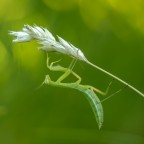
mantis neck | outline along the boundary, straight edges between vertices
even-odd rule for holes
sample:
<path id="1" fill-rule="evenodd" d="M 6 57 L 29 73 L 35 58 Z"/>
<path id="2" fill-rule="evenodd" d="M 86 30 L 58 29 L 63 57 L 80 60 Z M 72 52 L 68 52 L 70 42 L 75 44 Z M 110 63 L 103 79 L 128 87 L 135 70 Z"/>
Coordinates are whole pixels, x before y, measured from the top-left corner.
<path id="1" fill-rule="evenodd" d="M 142 96 L 143 98 L 144 96 L 144 94 L 134 87 L 128 83 L 124 81 L 116 76 L 105 70 L 95 65 L 89 61 L 87 59 L 86 63 L 99 70 L 103 72 L 113 78 L 117 80 L 125 85 L 134 91 L 138 94 Z"/>

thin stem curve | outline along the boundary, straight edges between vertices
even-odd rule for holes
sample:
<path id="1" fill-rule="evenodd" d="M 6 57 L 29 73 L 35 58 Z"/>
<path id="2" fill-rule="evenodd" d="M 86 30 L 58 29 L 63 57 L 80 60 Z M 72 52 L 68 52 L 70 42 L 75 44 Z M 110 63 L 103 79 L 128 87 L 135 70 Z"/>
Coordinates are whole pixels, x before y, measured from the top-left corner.
<path id="1" fill-rule="evenodd" d="M 134 91 L 138 94 L 142 96 L 143 98 L 144 96 L 144 94 L 140 91 L 128 83 L 114 75 L 107 71 L 103 69 L 96 65 L 95 65 L 89 61 L 87 59 L 86 63 L 99 70 L 108 75 L 122 83 Z"/>

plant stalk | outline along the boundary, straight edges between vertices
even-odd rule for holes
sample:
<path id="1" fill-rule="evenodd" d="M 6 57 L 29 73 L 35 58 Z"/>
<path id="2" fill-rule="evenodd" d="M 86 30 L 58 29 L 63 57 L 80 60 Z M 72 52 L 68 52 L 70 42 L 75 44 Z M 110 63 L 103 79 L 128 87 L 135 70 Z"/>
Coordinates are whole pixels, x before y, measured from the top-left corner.
<path id="1" fill-rule="evenodd" d="M 144 96 L 144 94 L 134 87 L 128 83 L 124 81 L 116 76 L 105 70 L 101 68 L 96 65 L 95 65 L 89 61 L 87 59 L 86 63 L 87 63 L 93 67 L 101 71 L 115 79 L 122 83 L 134 91 L 138 94 L 142 96 L 143 98 Z"/>

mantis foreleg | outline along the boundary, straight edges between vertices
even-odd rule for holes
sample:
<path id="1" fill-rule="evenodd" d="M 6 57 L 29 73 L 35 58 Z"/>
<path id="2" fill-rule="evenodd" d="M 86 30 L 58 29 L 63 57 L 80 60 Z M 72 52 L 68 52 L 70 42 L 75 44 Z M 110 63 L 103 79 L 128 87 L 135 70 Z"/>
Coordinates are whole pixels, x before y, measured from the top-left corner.
<path id="1" fill-rule="evenodd" d="M 49 65 L 49 58 L 47 55 L 47 65 L 48 69 L 52 70 L 50 71 L 56 71 L 63 72 L 65 73 L 61 75 L 57 80 L 58 83 L 62 82 L 65 78 L 66 79 L 71 73 L 73 75 L 78 79 L 75 83 L 79 84 L 81 81 L 81 77 L 73 71 L 71 69 L 62 67 L 63 66 L 57 65 L 54 66 L 55 62 L 56 63 L 60 61 L 51 62 Z"/>

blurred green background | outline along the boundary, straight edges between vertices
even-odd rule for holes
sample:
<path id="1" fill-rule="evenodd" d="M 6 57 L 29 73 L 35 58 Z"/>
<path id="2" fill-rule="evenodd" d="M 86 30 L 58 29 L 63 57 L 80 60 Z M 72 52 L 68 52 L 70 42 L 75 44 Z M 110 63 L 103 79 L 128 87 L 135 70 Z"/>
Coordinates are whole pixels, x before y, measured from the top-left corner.
<path id="1" fill-rule="evenodd" d="M 144 1 L 142 0 L 77 0 L 1 0 L 0 3 L 0 144 L 144 144 L 144 98 L 143 98 L 128 88 L 103 103 L 104 113 L 104 123 L 100 131 L 99 130 L 92 111 L 88 102 L 83 94 L 75 90 L 53 87 L 45 85 L 39 88 L 45 77 L 49 72 L 46 67 L 46 54 L 42 51 L 36 50 L 39 45 L 35 42 L 25 43 L 12 43 L 13 37 L 8 35 L 8 31 L 12 30 L 16 31 L 21 30 L 24 24 L 43 26 L 47 28 L 55 35 L 57 34 L 81 49 L 90 61 L 118 76 L 131 84 L 143 92 L 144 92 Z M 82 83 L 92 85 L 104 91 L 111 80 L 111 78 L 82 62 L 77 62 L 74 69 L 82 78 Z M 70 64 L 71 58 L 55 53 L 50 53 L 51 60 L 57 60 L 63 57 L 61 64 L 66 67 Z M 111 87 L 108 95 L 123 87 L 119 82 L 115 81 Z M 59 76 L 54 72 L 49 74 L 55 79 Z M 98 95 L 100 99 L 104 99 L 102 95 Z M 67 81 L 74 81 L 74 78 L 71 78 Z"/>

